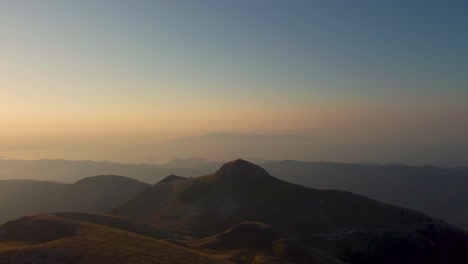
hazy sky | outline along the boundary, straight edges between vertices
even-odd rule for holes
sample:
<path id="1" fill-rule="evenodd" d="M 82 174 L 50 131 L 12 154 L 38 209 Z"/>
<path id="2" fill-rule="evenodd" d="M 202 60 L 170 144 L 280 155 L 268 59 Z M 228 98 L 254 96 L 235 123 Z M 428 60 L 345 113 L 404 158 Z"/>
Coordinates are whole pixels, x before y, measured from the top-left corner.
<path id="1" fill-rule="evenodd" d="M 34 145 L 47 145 L 50 140 L 60 137 L 61 142 L 88 142 L 109 139 L 108 135 L 121 142 L 135 136 L 142 140 L 156 141 L 167 138 L 223 131 L 306 135 L 323 142 L 346 144 L 440 144 L 451 149 L 468 146 L 468 3 L 464 1 L 342 1 L 206 0 L 190 1 L 46 0 L 39 1 L 0 0 L 0 153 L 19 151 Z M 47 152 L 36 155 L 47 158 Z"/>

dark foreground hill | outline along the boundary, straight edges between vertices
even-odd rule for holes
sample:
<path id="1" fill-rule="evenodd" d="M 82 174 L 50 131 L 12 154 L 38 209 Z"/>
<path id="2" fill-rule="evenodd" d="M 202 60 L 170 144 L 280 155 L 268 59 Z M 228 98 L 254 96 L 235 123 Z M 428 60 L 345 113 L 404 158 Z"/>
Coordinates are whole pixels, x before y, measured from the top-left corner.
<path id="1" fill-rule="evenodd" d="M 58 212 L 56 213 L 48 214 L 48 216 L 60 217 L 60 218 L 80 221 L 122 230 L 142 235 L 156 239 L 171 239 L 178 238 L 171 233 L 164 230 L 153 227 L 143 223 L 120 217 L 109 215 L 90 213 L 66 212 Z"/>
<path id="2" fill-rule="evenodd" d="M 0 226 L 0 264 L 20 264 L 29 263 L 42 264 L 85 263 L 89 264 L 116 263 L 155 263 L 170 264 L 185 263 L 196 264 L 213 263 L 228 263 L 221 259 L 142 235 L 126 231 L 124 225 L 120 226 L 124 229 L 113 228 L 109 226 L 115 225 L 116 219 L 109 218 L 104 221 L 109 225 L 99 225 L 93 222 L 97 219 L 105 220 L 106 216 L 98 217 L 74 215 L 79 220 L 73 219 L 73 215 L 66 216 L 51 214 L 53 215 L 40 215 L 23 217 Z M 90 222 L 83 219 L 88 218 Z"/>
<path id="3" fill-rule="evenodd" d="M 415 211 L 385 204 L 352 193 L 340 191 L 312 189 L 282 181 L 271 176 L 260 167 L 242 160 L 237 160 L 226 164 L 213 174 L 195 178 L 174 177 L 162 181 L 125 204 L 112 210 L 113 214 L 143 221 L 149 224 L 178 232 L 190 232 L 195 235 L 204 236 L 219 233 L 245 221 L 261 222 L 273 226 L 298 237 L 309 246 L 326 250 L 336 257 L 355 263 L 465 263 L 468 258 L 468 237 L 466 233 L 454 227 Z"/>
<path id="4" fill-rule="evenodd" d="M 296 263 L 305 264 L 316 263 L 339 264 L 343 263 L 326 252 L 321 250 L 310 248 L 299 240 L 292 237 L 286 233 L 266 224 L 255 222 L 244 222 L 235 226 L 227 231 L 217 235 L 187 242 L 190 247 L 210 254 L 222 257 L 237 263 Z"/>

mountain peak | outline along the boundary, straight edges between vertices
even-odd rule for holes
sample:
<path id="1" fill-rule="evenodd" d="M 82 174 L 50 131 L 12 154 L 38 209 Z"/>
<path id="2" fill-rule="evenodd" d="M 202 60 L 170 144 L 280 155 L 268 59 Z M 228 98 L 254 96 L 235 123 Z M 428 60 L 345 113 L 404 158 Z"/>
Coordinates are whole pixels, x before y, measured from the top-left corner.
<path id="1" fill-rule="evenodd" d="M 175 175 L 171 174 L 173 175 L 170 175 L 164 178 L 155 184 L 168 183 L 179 180 L 183 180 L 187 179 L 187 178 Z"/>
<path id="2" fill-rule="evenodd" d="M 224 164 L 218 171 L 213 174 L 214 181 L 218 183 L 225 183 L 229 184 L 242 183 L 255 183 L 266 179 L 273 178 L 268 172 L 261 167 L 247 161 L 240 159 L 235 160 Z"/>
<path id="3" fill-rule="evenodd" d="M 232 161 L 231 161 L 224 164 L 224 165 L 235 166 L 258 166 L 254 164 L 245 160 L 241 159 L 237 159 Z"/>

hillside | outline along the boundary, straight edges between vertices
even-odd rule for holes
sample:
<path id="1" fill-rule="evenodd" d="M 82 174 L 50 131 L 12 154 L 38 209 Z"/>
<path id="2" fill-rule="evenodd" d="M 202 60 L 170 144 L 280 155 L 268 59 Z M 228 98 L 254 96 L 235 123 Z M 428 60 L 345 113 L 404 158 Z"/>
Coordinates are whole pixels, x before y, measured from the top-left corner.
<path id="1" fill-rule="evenodd" d="M 378 263 L 403 263 L 413 257 L 412 263 L 437 263 L 442 259 L 450 259 L 451 263 L 461 263 L 468 255 L 468 236 L 463 231 L 414 211 L 386 204 L 344 191 L 312 189 L 282 181 L 271 176 L 263 168 L 242 160 L 237 160 L 223 165 L 217 172 L 202 177 L 162 181 L 125 204 L 111 211 L 114 214 L 143 221 L 149 224 L 178 232 L 190 232 L 201 237 L 219 233 L 245 221 L 254 221 L 273 226 L 291 234 L 301 237 L 309 246 L 323 249 L 344 260 L 348 260 L 360 258 L 360 263 L 371 263 L 376 260 L 383 261 Z M 410 256 L 405 252 L 406 248 L 388 248 L 387 243 L 406 243 L 419 245 L 420 249 L 414 249 L 417 253 Z M 374 246 L 374 240 L 383 242 Z M 454 243 L 457 247 L 446 247 Z M 430 255 L 432 260 L 427 262 Z"/>
<path id="2" fill-rule="evenodd" d="M 156 239 L 171 239 L 178 238 L 171 233 L 161 229 L 156 228 L 146 224 L 128 219 L 120 217 L 109 215 L 90 213 L 66 212 L 55 212 L 57 213 L 49 214 L 56 217 L 90 223 L 131 232 L 138 234 Z"/>
<path id="3" fill-rule="evenodd" d="M 420 211 L 431 216 L 436 217 L 465 229 L 468 229 L 468 192 L 468 173 L 452 169 L 429 166 L 410 166 L 399 164 L 388 164 L 384 165 L 370 164 L 354 164 L 323 162 L 312 162 L 282 161 L 267 163 L 263 165 L 271 174 L 286 181 L 313 188 L 326 189 L 335 189 L 349 191 L 384 202 L 409 208 Z"/>
<path id="4" fill-rule="evenodd" d="M 40 264 L 85 263 L 89 264 L 114 263 L 159 263 L 163 264 L 182 263 L 215 263 L 228 263 L 220 259 L 159 240 L 118 229 L 105 226 L 58 216 L 52 215 L 40 215 L 23 217 L 0 226 L 0 264 L 14 264 L 31 263 Z"/>

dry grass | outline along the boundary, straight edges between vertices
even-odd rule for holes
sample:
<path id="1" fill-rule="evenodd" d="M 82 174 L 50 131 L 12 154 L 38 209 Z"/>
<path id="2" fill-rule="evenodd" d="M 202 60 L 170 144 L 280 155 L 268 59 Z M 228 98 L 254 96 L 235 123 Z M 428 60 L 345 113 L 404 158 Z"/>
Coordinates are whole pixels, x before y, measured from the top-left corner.
<path id="1" fill-rule="evenodd" d="M 10 230 L 2 226 L 0 237 L 0 263 L 83 263 L 95 264 L 100 263 L 168 263 L 189 263 L 193 264 L 202 263 L 228 263 L 224 261 L 205 254 L 130 232 L 85 222 L 52 216 L 42 215 L 38 216 L 32 216 L 18 220 L 29 224 L 27 232 L 35 228 L 40 229 L 44 227 L 44 223 L 52 222 L 61 222 L 78 228 L 76 235 L 71 235 L 50 241 L 35 243 L 29 243 L 7 239 L 11 237 L 21 237 L 21 235 L 9 234 L 9 232 L 21 232 L 16 229 Z"/>

